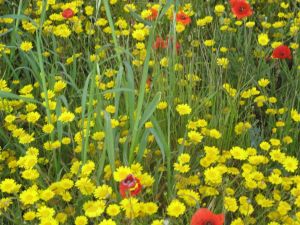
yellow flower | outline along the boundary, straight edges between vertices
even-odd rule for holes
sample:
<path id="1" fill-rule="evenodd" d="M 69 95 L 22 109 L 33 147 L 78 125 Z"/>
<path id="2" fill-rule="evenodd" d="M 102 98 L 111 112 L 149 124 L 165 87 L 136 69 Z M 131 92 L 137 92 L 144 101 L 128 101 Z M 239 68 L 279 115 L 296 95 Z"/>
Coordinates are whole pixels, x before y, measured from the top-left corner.
<path id="1" fill-rule="evenodd" d="M 109 186 L 105 184 L 101 186 L 100 186 L 95 189 L 94 194 L 95 198 L 100 199 L 104 199 L 109 198 L 112 193 L 112 188 Z"/>
<path id="2" fill-rule="evenodd" d="M 111 105 L 108 105 L 105 109 L 107 112 L 112 114 L 115 113 L 115 106 Z"/>
<path id="3" fill-rule="evenodd" d="M 69 112 L 68 111 L 61 113 L 61 114 L 58 119 L 60 121 L 64 123 L 72 122 L 74 120 L 75 116 L 72 112 Z"/>
<path id="4" fill-rule="evenodd" d="M 221 58 L 217 58 L 217 65 L 218 65 L 225 69 L 228 67 L 229 61 L 227 58 L 223 57 Z"/>
<path id="5" fill-rule="evenodd" d="M 163 101 L 161 102 L 159 102 L 157 106 L 157 109 L 163 110 L 167 108 L 168 105 L 167 102 Z"/>
<path id="6" fill-rule="evenodd" d="M 296 122 L 300 122 L 300 113 L 297 112 L 297 110 L 293 109 L 291 111 L 291 118 Z"/>
<path id="7" fill-rule="evenodd" d="M 116 222 L 111 219 L 105 219 L 98 224 L 100 225 L 117 225 Z"/>
<path id="8" fill-rule="evenodd" d="M 215 41 L 213 40 L 205 40 L 204 43 L 205 46 L 210 47 L 214 45 L 215 43 Z"/>
<path id="9" fill-rule="evenodd" d="M 55 194 L 52 190 L 48 189 L 41 191 L 40 195 L 40 199 L 45 200 L 43 201 L 48 201 L 54 197 L 55 195 Z"/>
<path id="10" fill-rule="evenodd" d="M 20 49 L 25 52 L 29 52 L 33 47 L 32 42 L 27 41 L 23 41 L 20 46 Z"/>
<path id="11" fill-rule="evenodd" d="M 207 168 L 204 173 L 205 179 L 205 183 L 207 184 L 218 185 L 218 184 L 222 183 L 222 174 L 220 172 L 219 168 L 215 167 L 210 167 L 212 168 Z"/>
<path id="12" fill-rule="evenodd" d="M 181 173 L 185 173 L 189 172 L 190 168 L 190 167 L 189 165 L 185 165 L 180 163 L 174 163 L 174 170 L 179 172 Z"/>
<path id="13" fill-rule="evenodd" d="M 255 198 L 256 201 L 258 205 L 264 208 L 267 208 L 273 206 L 274 201 L 266 198 L 266 197 L 261 194 L 257 194 Z"/>
<path id="14" fill-rule="evenodd" d="M 268 34 L 264 33 L 260 34 L 259 33 L 258 39 L 258 43 L 262 46 L 266 46 L 269 42 L 270 41 L 268 37 Z"/>
<path id="15" fill-rule="evenodd" d="M 262 150 L 268 151 L 271 147 L 271 146 L 268 142 L 264 141 L 259 144 L 261 145 L 259 145 Z"/>
<path id="16" fill-rule="evenodd" d="M 53 33 L 53 34 L 59 37 L 66 38 L 68 38 L 71 34 L 71 30 L 69 28 L 66 24 L 62 24 L 60 25 L 59 25 L 55 27 L 54 26 Z"/>
<path id="17" fill-rule="evenodd" d="M 92 218 L 100 216 L 104 211 L 105 209 L 105 202 L 101 200 L 97 200 L 99 201 L 88 201 L 84 203 L 83 207 L 86 216 Z"/>
<path id="18" fill-rule="evenodd" d="M 4 120 L 6 121 L 4 122 L 11 123 L 14 121 L 15 121 L 16 117 L 16 116 L 9 114 L 11 115 L 7 115 Z"/>
<path id="19" fill-rule="evenodd" d="M 24 170 L 22 173 L 22 177 L 27 180 L 36 180 L 39 176 L 39 172 L 35 169 L 26 169 L 28 170 Z"/>
<path id="20" fill-rule="evenodd" d="M 114 173 L 114 175 L 113 173 L 115 181 L 119 182 L 125 179 L 128 175 L 132 173 L 131 169 L 128 167 L 120 166 L 122 167 L 117 168 L 117 169 Z"/>
<path id="21" fill-rule="evenodd" d="M 111 119 L 111 124 L 112 128 L 114 128 L 118 126 L 120 125 L 118 124 L 120 124 L 118 120 L 114 119 Z"/>
<path id="22" fill-rule="evenodd" d="M 209 136 L 213 138 L 217 139 L 221 138 L 222 134 L 217 130 L 216 129 L 212 129 L 210 130 L 209 131 Z"/>
<path id="23" fill-rule="evenodd" d="M 195 143 L 200 143 L 202 141 L 203 137 L 204 136 L 200 135 L 202 134 L 196 131 L 189 131 L 188 134 L 188 136 L 190 140 L 191 141 Z"/>
<path id="24" fill-rule="evenodd" d="M 35 219 L 36 215 L 37 214 L 33 211 L 29 211 L 25 213 L 24 212 L 23 219 L 26 221 L 30 221 Z"/>
<path id="25" fill-rule="evenodd" d="M 144 30 L 143 29 L 140 29 L 133 31 L 132 36 L 133 38 L 139 41 L 143 41 L 145 38 L 146 34 Z"/>
<path id="26" fill-rule="evenodd" d="M 153 125 L 151 121 L 149 121 L 145 123 L 145 128 L 150 129 L 148 128 L 153 128 Z"/>
<path id="27" fill-rule="evenodd" d="M 182 153 L 178 158 L 178 162 L 182 164 L 189 163 L 190 161 L 190 155 L 186 153 Z"/>
<path id="28" fill-rule="evenodd" d="M 127 11 L 127 13 L 131 11 L 134 11 L 132 12 L 136 11 L 136 6 L 133 4 L 125 4 L 123 8 L 126 13 Z"/>
<path id="29" fill-rule="evenodd" d="M 37 191 L 37 189 L 34 185 L 33 187 L 29 188 L 28 189 L 23 191 L 22 193 L 21 191 L 20 197 L 20 201 L 25 205 L 33 204 L 37 201 L 39 200 L 39 195 Z"/>
<path id="30" fill-rule="evenodd" d="M 286 136 L 283 138 L 283 142 L 287 144 L 289 144 L 293 142 L 293 140 L 290 136 Z"/>
<path id="31" fill-rule="evenodd" d="M 132 219 L 138 217 L 141 209 L 140 206 L 141 206 L 137 199 L 130 197 L 132 198 L 127 198 L 123 199 L 120 203 L 122 209 L 125 210 L 125 214 L 126 218 L 128 218 Z"/>
<path id="32" fill-rule="evenodd" d="M 254 21 L 250 21 L 246 23 L 246 27 L 251 28 L 255 26 L 255 22 Z"/>
<path id="33" fill-rule="evenodd" d="M 262 80 L 261 78 L 258 82 L 259 86 L 264 87 L 265 87 L 271 82 L 267 79 L 262 78 Z"/>
<path id="34" fill-rule="evenodd" d="M 176 111 L 181 115 L 186 115 L 190 114 L 192 110 L 188 104 L 180 104 L 176 106 Z"/>
<path id="35" fill-rule="evenodd" d="M 163 57 L 160 61 L 160 65 L 163 67 L 167 67 L 168 66 L 168 62 L 169 62 L 167 57 Z"/>
<path id="36" fill-rule="evenodd" d="M 248 122 L 239 122 L 235 127 L 235 133 L 238 135 L 240 135 L 245 132 L 252 127 L 250 123 Z"/>
<path id="37" fill-rule="evenodd" d="M 214 10 L 217 15 L 223 13 L 225 9 L 224 5 L 220 4 L 216 5 Z"/>
<path id="38" fill-rule="evenodd" d="M 60 80 L 56 82 L 55 81 L 54 88 L 54 92 L 58 93 L 59 92 L 63 90 L 67 85 L 65 81 Z"/>
<path id="39" fill-rule="evenodd" d="M 0 184 L 0 189 L 2 192 L 11 194 L 12 193 L 17 193 L 19 190 L 21 186 L 21 185 L 16 183 L 15 180 L 7 178 L 8 179 L 4 179 Z"/>
<path id="40" fill-rule="evenodd" d="M 154 178 L 150 175 L 148 173 L 144 173 L 139 177 L 140 179 L 140 183 L 141 181 L 142 186 L 147 187 L 148 187 L 152 186 L 154 182 Z"/>
<path id="41" fill-rule="evenodd" d="M 224 206 L 227 211 L 234 212 L 238 209 L 238 207 L 236 199 L 233 197 L 225 197 L 224 200 Z"/>
<path id="42" fill-rule="evenodd" d="M 46 206 L 41 206 L 40 208 L 39 206 L 37 213 L 36 212 L 36 217 L 40 218 L 38 219 L 50 218 L 54 216 L 55 212 L 56 211 L 52 208 L 50 208 Z"/>
<path id="43" fill-rule="evenodd" d="M 275 222 L 271 222 L 266 225 L 281 225 L 279 223 Z"/>
<path id="44" fill-rule="evenodd" d="M 66 222 L 67 218 L 68 218 L 66 213 L 60 212 L 55 216 L 55 218 L 59 223 L 64 224 Z"/>
<path id="45" fill-rule="evenodd" d="M 95 163 L 93 161 L 89 160 L 86 164 L 82 166 L 81 171 L 81 175 L 79 176 L 85 177 L 89 176 L 95 169 Z"/>
<path id="46" fill-rule="evenodd" d="M 142 214 L 151 215 L 155 214 L 157 212 L 158 208 L 157 204 L 153 202 L 149 202 L 145 203 L 141 203 L 141 212 Z"/>
<path id="47" fill-rule="evenodd" d="M 177 192 L 178 197 L 184 200 L 187 205 L 191 206 L 195 206 L 200 199 L 200 197 L 198 193 L 194 191 L 187 189 L 182 189 Z"/>
<path id="48" fill-rule="evenodd" d="M 111 0 L 108 2 L 112 5 L 116 4 L 118 1 L 119 0 Z"/>
<path id="49" fill-rule="evenodd" d="M 27 114 L 27 118 L 26 118 L 28 123 L 32 123 L 34 124 L 39 120 L 40 116 L 41 115 L 37 112 L 31 112 Z"/>
<path id="50" fill-rule="evenodd" d="M 97 131 L 99 132 L 95 132 L 92 136 L 92 139 L 96 141 L 100 141 L 104 139 L 105 135 L 106 134 L 102 131 Z"/>
<path id="51" fill-rule="evenodd" d="M 42 129 L 44 133 L 50 134 L 50 132 L 51 134 L 54 129 L 54 126 L 51 124 L 45 124 Z"/>
<path id="52" fill-rule="evenodd" d="M 172 202 L 168 205 L 167 209 L 167 213 L 169 216 L 176 217 L 176 218 L 185 213 L 186 209 L 185 205 L 181 202 L 179 200 L 175 199 L 176 200 L 172 200 Z"/>
<path id="53" fill-rule="evenodd" d="M 247 150 L 246 152 L 243 148 L 236 146 L 235 146 L 231 148 L 230 152 L 233 158 L 239 160 L 246 160 L 248 156 Z"/>
<path id="54" fill-rule="evenodd" d="M 155 220 L 150 224 L 153 225 L 163 225 L 164 223 L 164 221 L 162 220 Z"/>
<path id="55" fill-rule="evenodd" d="M 96 26 L 106 26 L 108 22 L 107 20 L 103 18 L 99 18 L 95 23 Z"/>
<path id="56" fill-rule="evenodd" d="M 106 210 L 106 212 L 109 216 L 114 217 L 112 216 L 117 216 L 120 212 L 120 207 L 116 204 L 112 204 L 108 206 Z"/>
<path id="57" fill-rule="evenodd" d="M 176 32 L 179 33 L 183 32 L 185 29 L 185 25 L 181 23 L 177 23 L 176 26 Z"/>
<path id="58" fill-rule="evenodd" d="M 85 10 L 86 15 L 91 16 L 93 14 L 94 10 L 95 9 L 91 6 L 87 6 L 86 5 Z"/>
<path id="59" fill-rule="evenodd" d="M 287 156 L 287 158 L 286 156 L 283 162 L 283 167 L 284 167 L 286 171 L 291 172 L 295 172 L 295 171 L 298 167 L 298 161 L 295 157 L 291 156 Z"/>
<path id="60" fill-rule="evenodd" d="M 77 180 L 75 185 L 80 191 L 83 195 L 90 195 L 94 192 L 95 188 L 95 186 L 92 181 L 88 178 L 84 177 L 85 178 L 79 178 L 81 179 Z"/>
<path id="61" fill-rule="evenodd" d="M 238 218 L 234 220 L 229 224 L 232 225 L 244 225 L 244 223 L 242 219 L 240 218 Z"/>
<path id="62" fill-rule="evenodd" d="M 286 215 L 292 208 L 291 207 L 289 203 L 285 201 L 280 201 L 277 209 L 277 212 L 282 216 Z"/>
<path id="63" fill-rule="evenodd" d="M 268 177 L 269 182 L 273 184 L 276 184 L 277 185 L 282 183 L 282 179 L 279 174 L 273 173 Z"/>

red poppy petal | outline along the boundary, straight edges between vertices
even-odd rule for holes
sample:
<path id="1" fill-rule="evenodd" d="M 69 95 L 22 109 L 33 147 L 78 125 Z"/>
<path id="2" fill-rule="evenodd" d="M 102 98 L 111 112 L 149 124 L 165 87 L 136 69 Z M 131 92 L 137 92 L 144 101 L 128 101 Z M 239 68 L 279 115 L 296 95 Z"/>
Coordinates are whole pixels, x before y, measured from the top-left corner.
<path id="1" fill-rule="evenodd" d="M 223 225 L 224 221 L 224 215 L 222 214 L 215 214 L 208 209 L 206 208 L 201 208 L 196 211 L 196 212 L 192 217 L 190 225 L 207 225 L 205 224 L 210 223 L 213 225 Z"/>

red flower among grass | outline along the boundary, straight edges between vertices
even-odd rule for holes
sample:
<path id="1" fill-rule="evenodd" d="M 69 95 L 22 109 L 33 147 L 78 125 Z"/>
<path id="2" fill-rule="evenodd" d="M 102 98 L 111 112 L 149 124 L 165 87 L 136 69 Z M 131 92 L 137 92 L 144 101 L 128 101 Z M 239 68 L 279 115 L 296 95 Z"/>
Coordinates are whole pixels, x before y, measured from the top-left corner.
<path id="1" fill-rule="evenodd" d="M 146 81 L 146 87 L 149 88 L 151 87 L 152 79 L 151 77 L 148 77 Z"/>
<path id="2" fill-rule="evenodd" d="M 224 214 L 215 214 L 208 209 L 206 208 L 201 208 L 196 211 L 196 212 L 192 217 L 190 225 L 223 225 L 224 223 Z"/>
<path id="3" fill-rule="evenodd" d="M 241 19 L 252 15 L 253 13 L 253 12 L 249 3 L 244 0 L 232 0 L 234 1 L 230 1 L 230 3 L 232 7 L 232 13 L 239 19 Z"/>
<path id="4" fill-rule="evenodd" d="M 191 23 L 191 19 L 188 15 L 181 11 L 177 13 L 176 17 L 176 21 L 183 24 L 183 25 L 187 25 Z"/>
<path id="5" fill-rule="evenodd" d="M 156 40 L 153 45 L 153 48 L 156 49 L 162 48 L 163 49 L 167 48 L 168 44 L 167 41 L 163 40 L 163 38 L 159 37 L 157 37 Z"/>
<path id="6" fill-rule="evenodd" d="M 154 42 L 152 47 L 156 50 L 162 48 L 160 49 L 164 49 L 168 47 L 169 43 L 170 41 L 172 45 L 173 38 L 171 37 L 167 37 L 165 41 L 163 38 L 159 37 L 157 37 L 155 42 Z M 176 42 L 175 45 L 176 51 L 178 54 L 181 47 L 179 42 Z"/>
<path id="7" fill-rule="evenodd" d="M 151 15 L 147 17 L 148 20 L 152 20 L 151 21 L 156 19 L 158 15 L 158 11 L 154 8 L 151 8 L 150 11 L 151 11 Z"/>
<path id="8" fill-rule="evenodd" d="M 247 0 L 229 0 L 229 2 L 232 8 L 235 4 L 236 3 L 239 1 L 241 1 L 245 2 Z"/>
<path id="9" fill-rule="evenodd" d="M 134 176 L 130 174 L 124 180 L 120 182 L 119 186 L 119 190 L 122 197 L 123 198 L 125 198 L 129 196 L 135 196 L 139 194 L 142 188 L 142 186 L 139 179 L 135 178 Z"/>
<path id="10" fill-rule="evenodd" d="M 273 50 L 272 57 L 278 59 L 292 59 L 291 51 L 288 46 L 284 45 L 281 45 L 277 47 Z"/>
<path id="11" fill-rule="evenodd" d="M 72 18 L 74 15 L 74 11 L 72 9 L 68 8 L 66 9 L 62 12 L 62 16 L 66 19 Z"/>

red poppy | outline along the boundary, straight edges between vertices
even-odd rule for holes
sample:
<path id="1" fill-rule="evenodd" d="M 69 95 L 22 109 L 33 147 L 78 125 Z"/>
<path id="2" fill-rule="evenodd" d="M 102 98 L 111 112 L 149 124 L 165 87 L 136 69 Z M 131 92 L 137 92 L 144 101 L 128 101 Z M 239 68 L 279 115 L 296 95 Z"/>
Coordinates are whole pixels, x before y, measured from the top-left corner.
<path id="1" fill-rule="evenodd" d="M 177 13 L 176 17 L 176 21 L 183 24 L 183 25 L 187 25 L 191 23 L 191 19 L 188 15 L 181 11 Z"/>
<path id="2" fill-rule="evenodd" d="M 150 88 L 151 87 L 152 79 L 150 76 L 148 79 L 147 77 L 146 86 L 148 88 Z"/>
<path id="3" fill-rule="evenodd" d="M 164 38 L 158 37 L 157 36 L 156 40 L 153 45 L 153 48 L 156 49 L 163 48 L 161 49 L 167 48 L 168 43 L 166 43 L 168 42 L 162 39 Z"/>
<path id="4" fill-rule="evenodd" d="M 234 4 L 235 4 L 236 0 L 229 0 L 229 4 L 230 4 L 232 8 Z"/>
<path id="5" fill-rule="evenodd" d="M 74 16 L 74 11 L 72 9 L 68 8 L 66 9 L 62 12 L 62 16 L 66 19 L 68 19 Z"/>
<path id="6" fill-rule="evenodd" d="M 232 8 L 237 2 L 241 1 L 244 2 L 246 2 L 246 0 L 245 0 L 229 0 L 229 2 Z"/>
<path id="7" fill-rule="evenodd" d="M 292 59 L 291 51 L 288 46 L 284 45 L 281 45 L 277 47 L 273 50 L 272 56 L 273 58 L 282 59 Z"/>
<path id="8" fill-rule="evenodd" d="M 241 19 L 252 15 L 253 13 L 253 12 L 249 3 L 245 1 L 241 0 L 235 0 L 237 1 L 232 1 L 232 11 L 235 16 L 239 19 Z"/>
<path id="9" fill-rule="evenodd" d="M 150 11 L 151 11 L 151 15 L 146 18 L 150 20 L 155 20 L 156 19 L 158 15 L 158 11 L 154 8 L 151 8 Z"/>
<path id="10" fill-rule="evenodd" d="M 120 182 L 119 186 L 119 190 L 122 197 L 125 198 L 128 196 L 135 196 L 139 194 L 142 188 L 142 186 L 139 179 L 135 178 L 134 176 L 130 174 L 124 180 Z"/>
<path id="11" fill-rule="evenodd" d="M 215 214 L 208 209 L 206 208 L 201 208 L 196 211 L 196 212 L 192 217 L 190 225 L 223 225 L 224 223 L 224 214 Z"/>
<path id="12" fill-rule="evenodd" d="M 175 47 L 178 54 L 181 47 L 179 43 L 180 42 L 176 42 L 176 46 Z"/>

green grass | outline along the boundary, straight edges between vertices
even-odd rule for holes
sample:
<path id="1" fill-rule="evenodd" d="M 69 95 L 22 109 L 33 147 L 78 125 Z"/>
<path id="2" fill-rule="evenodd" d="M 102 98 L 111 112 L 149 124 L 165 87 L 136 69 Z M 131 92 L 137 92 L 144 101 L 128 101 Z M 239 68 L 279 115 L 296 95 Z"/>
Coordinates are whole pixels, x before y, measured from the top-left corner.
<path id="1" fill-rule="evenodd" d="M 241 218 L 245 224 L 267 224 L 273 221 L 282 224 L 293 224 L 287 218 L 296 221 L 297 197 L 299 168 L 289 172 L 284 165 L 287 155 L 299 160 L 299 122 L 290 115 L 292 108 L 300 112 L 299 65 L 299 49 L 292 50 L 292 60 L 271 59 L 275 41 L 290 45 L 299 42 L 299 34 L 290 35 L 290 26 L 299 26 L 299 4 L 294 1 L 285 1 L 290 4 L 286 10 L 276 1 L 250 1 L 254 14 L 237 25 L 228 3 L 223 1 L 177 1 L 172 0 L 160 1 L 161 7 L 157 19 L 152 21 L 142 18 L 142 11 L 147 8 L 148 1 L 135 1 L 137 10 L 124 11 L 124 5 L 129 2 L 120 0 L 114 6 L 109 0 L 85 1 L 75 14 L 84 31 L 76 33 L 76 20 L 55 20 L 50 15 L 54 13 L 61 14 L 64 2 L 56 0 L 62 5 L 46 6 L 50 1 L 25 1 L 0 1 L 0 224 L 24 224 L 23 214 L 30 210 L 37 211 L 44 205 L 54 209 L 56 213 L 65 213 L 67 217 L 65 224 L 73 224 L 76 217 L 85 214 L 84 203 L 95 200 L 93 191 L 85 195 L 78 185 L 87 164 L 93 162 L 94 167 L 88 177 L 96 187 L 106 184 L 111 187 L 113 193 L 107 197 L 106 206 L 113 203 L 121 205 L 122 199 L 119 192 L 119 183 L 113 175 L 121 166 L 132 167 L 132 173 L 145 184 L 140 194 L 135 197 L 141 202 L 155 202 L 159 208 L 156 214 L 129 219 L 124 210 L 117 216 L 112 218 L 119 224 L 151 224 L 155 219 L 168 220 L 170 224 L 189 224 L 192 214 L 200 207 L 207 207 L 216 213 L 224 213 L 226 218 L 225 224 L 234 224 L 234 219 Z M 39 190 L 52 189 L 56 196 L 48 202 L 41 199 L 31 205 L 24 205 L 19 194 L 36 184 Z M 32 180 L 23 178 L 22 158 L 28 155 L 31 146 L 39 150 L 37 161 L 33 167 L 40 176 Z M 192 7 L 192 23 L 186 26 L 183 32 L 176 31 L 176 13 L 182 10 L 188 11 L 188 2 Z M 73 198 L 69 201 L 64 201 L 62 195 L 52 184 L 68 178 L 75 184 L 68 192 Z M 179 199 L 186 207 L 186 212 L 177 218 L 168 215 L 167 208 L 173 199 Z M 229 150 L 236 146 L 256 149 L 256 153 L 250 153 L 246 160 L 238 160 Z M 214 157 L 203 150 L 208 146 L 218 147 L 220 156 L 207 167 L 199 163 L 202 158 Z M 175 164 L 183 153 L 190 155 L 189 170 L 186 174 L 175 170 Z M 18 192 L 8 194 L 1 185 L 5 179 L 13 179 L 22 186 Z M 219 168 L 223 181 L 217 184 L 209 183 L 205 174 L 212 168 Z M 192 199 L 186 200 L 177 193 L 179 189 L 189 189 L 201 196 L 191 205 Z M 252 216 L 243 214 L 239 199 L 244 195 L 254 208 Z M 55 26 L 65 23 L 73 33 L 67 38 L 59 37 L 55 32 Z M 277 207 L 285 201 L 292 207 L 286 215 L 270 218 L 270 212 L 283 212 Z M 274 201 L 273 207 L 263 208 L 255 198 L 259 193 Z M 193 112 L 181 117 L 175 107 L 179 104 L 188 104 Z M 238 122 L 249 122 L 252 127 L 239 135 L 234 131 Z M 168 40 L 167 48 L 154 50 L 153 46 L 158 36 Z M 229 196 L 234 197 L 240 208 L 231 212 L 224 199 Z M 27 116 L 31 107 L 41 115 L 36 123 L 27 122 Z M 272 138 L 280 140 L 280 146 L 273 145 L 267 152 L 259 145 L 263 141 L 271 142 Z M 139 41 L 132 36 L 133 30 L 147 28 L 145 39 Z M 258 42 L 259 33 L 268 33 L 271 42 L 266 46 L 261 46 Z M 277 168 L 280 172 L 283 182 L 279 184 L 272 184 L 270 176 Z M 59 116 L 66 111 L 74 113 L 75 119 L 71 122 L 59 121 Z M 192 130 L 198 131 L 204 137 L 198 144 L 189 137 Z M 19 48 L 23 41 L 32 41 L 33 48 L 27 53 Z M 279 148 L 285 156 L 277 161 L 271 157 L 270 152 Z M 213 21 L 202 27 L 197 25 L 197 20 L 212 15 Z M 104 213 L 94 218 L 89 218 L 90 224 L 98 224 L 109 215 Z M 58 80 L 66 81 L 67 87 L 56 93 L 54 87 Z M 26 134 L 34 134 L 34 141 L 21 144 L 21 138 Z M 233 97 L 222 87 L 226 82 L 237 91 Z M 224 3 L 225 10 L 219 17 L 214 11 L 216 5 Z M 208 125 L 192 129 L 193 122 L 204 119 Z M 216 62 L 223 57 L 229 60 L 228 68 L 223 68 Z M 244 99 L 243 94 L 254 87 L 259 93 Z M 54 124 L 54 130 L 49 134 L 42 130 L 46 123 Z M 46 150 L 45 142 L 60 143 L 56 148 Z M 198 178 L 200 183 L 184 185 L 191 176 Z M 1 202 L 6 197 L 13 201 L 7 210 Z M 27 85 L 32 85 L 32 90 L 25 95 L 19 91 Z M 255 163 L 252 154 L 262 157 L 268 162 Z M 88 16 L 85 11 L 87 4 L 94 7 L 93 15 Z M 121 29 L 117 22 L 121 18 L 127 22 L 127 28 Z M 26 30 L 26 21 L 36 27 L 34 33 Z M 96 22 L 100 18 L 106 18 L 106 25 L 97 27 Z M 277 21 L 286 21 L 285 25 L 279 28 L 271 27 Z M 263 77 L 271 82 L 265 87 L 258 85 Z M 97 140 L 92 136 L 99 131 L 104 132 L 104 137 Z M 283 18 L 276 16 L 279 12 L 291 13 L 291 17 Z M 216 138 L 211 132 L 214 128 L 222 134 L 221 138 Z M 212 38 L 216 43 L 211 47 L 203 43 Z M 167 108 L 162 110 L 157 107 L 164 100 L 167 104 Z M 228 170 L 235 168 L 239 173 L 222 172 L 225 166 Z M 148 175 L 154 180 L 148 187 L 145 180 Z M 249 179 L 258 185 L 253 188 L 247 187 Z M 77 161 L 81 162 L 77 172 L 72 166 Z M 263 20 L 271 23 L 269 30 L 263 26 Z M 43 224 L 37 218 L 27 224 Z M 18 137 L 16 133 L 21 127 L 25 133 Z M 142 172 L 136 171 L 136 162 L 142 166 Z M 213 188 L 219 193 L 209 195 L 209 188 Z M 105 111 L 107 106 L 114 106 L 114 112 Z M 17 118 L 11 122 L 6 121 L 11 114 Z M 256 22 L 252 28 L 245 25 L 250 21 Z M 252 171 L 247 173 L 245 168 L 252 164 Z M 279 121 L 285 122 L 282 128 L 275 124 Z M 292 139 L 291 143 L 284 142 L 287 135 Z M 65 137 L 70 138 L 70 143 L 63 144 Z M 11 23 L 4 23 L 5 18 L 13 19 Z M 263 50 L 263 55 L 258 57 L 254 54 Z M 274 191 L 279 191 L 280 199 L 276 198 Z M 221 31 L 225 24 L 230 30 Z M 119 34 L 127 30 L 128 36 Z M 262 106 L 256 102 L 263 98 Z M 233 194 L 228 193 L 228 188 L 234 190 Z M 113 75 L 108 75 L 109 70 L 114 70 Z M 85 24 L 91 24 L 92 32 Z M 145 46 L 138 50 L 137 44 Z M 222 51 L 222 47 L 227 47 L 227 52 Z M 267 113 L 275 109 L 275 114 Z M 181 50 L 175 49 L 178 43 Z M 95 54 L 97 59 L 90 60 Z M 163 63 L 162 59 L 167 59 L 167 63 Z M 278 101 L 272 102 L 272 96 Z"/>

